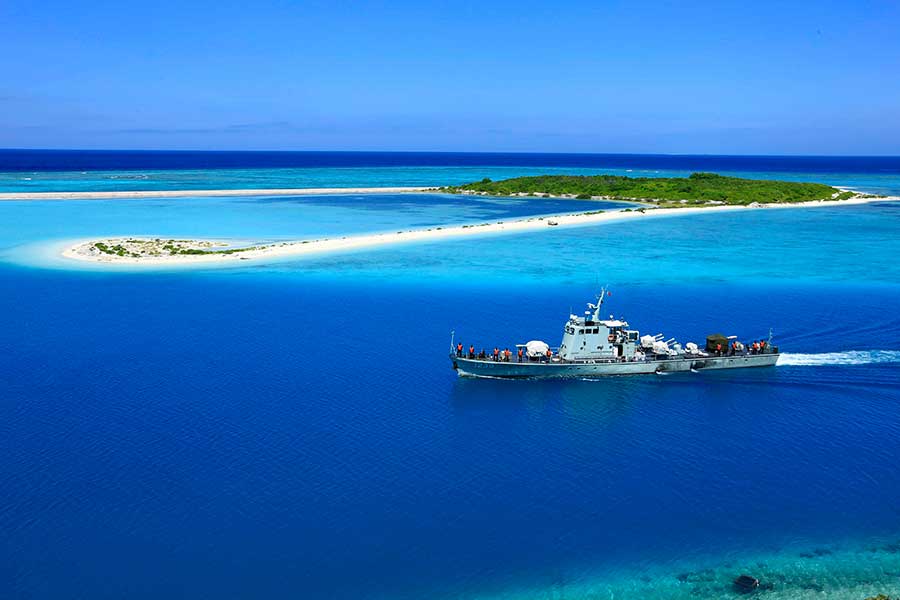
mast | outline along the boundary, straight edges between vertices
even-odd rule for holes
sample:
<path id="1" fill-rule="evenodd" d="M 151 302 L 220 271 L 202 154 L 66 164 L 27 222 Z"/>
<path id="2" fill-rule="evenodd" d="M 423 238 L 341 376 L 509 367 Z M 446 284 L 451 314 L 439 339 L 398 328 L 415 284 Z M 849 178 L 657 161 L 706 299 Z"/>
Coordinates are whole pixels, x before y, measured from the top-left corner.
<path id="1" fill-rule="evenodd" d="M 592 321 L 596 322 L 601 320 L 600 311 L 605 298 L 608 292 L 607 291 L 606 286 L 601 288 L 601 292 L 597 298 L 597 304 L 587 303 L 589 308 L 593 309 Z"/>

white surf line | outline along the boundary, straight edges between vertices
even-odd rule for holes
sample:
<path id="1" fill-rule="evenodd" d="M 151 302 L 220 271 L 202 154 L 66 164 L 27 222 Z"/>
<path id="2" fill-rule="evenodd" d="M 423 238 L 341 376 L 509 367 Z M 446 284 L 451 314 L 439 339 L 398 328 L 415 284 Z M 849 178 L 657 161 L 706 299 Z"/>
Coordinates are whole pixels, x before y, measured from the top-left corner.
<path id="1" fill-rule="evenodd" d="M 427 229 L 409 230 L 390 233 L 366 234 L 333 238 L 277 242 L 230 254 L 219 254 L 124 257 L 92 252 L 92 246 L 99 241 L 112 245 L 127 238 L 82 240 L 61 253 L 66 258 L 97 263 L 143 265 L 185 265 L 310 255 L 413 242 L 426 242 L 490 234 L 513 233 L 591 225 L 629 220 L 689 215 L 701 213 L 743 212 L 776 208 L 795 208 L 860 204 L 882 199 L 861 198 L 848 200 L 768 205 L 754 207 L 735 205 L 677 208 L 622 209 L 573 214 L 537 215 L 507 222 L 501 221 L 489 223 L 435 226 Z M 136 239 L 148 239 L 148 236 L 135 236 Z M 559 227 L 551 227 L 550 222 L 554 223 Z"/>
<path id="2" fill-rule="evenodd" d="M 255 189 L 188 190 L 98 191 L 72 192 L 14 192 L 0 193 L 0 201 L 113 199 L 215 197 L 256 196 L 285 196 L 335 194 L 377 194 L 431 192 L 438 191 L 437 187 L 405 186 L 401 187 L 368 187 L 346 188 L 291 188 Z"/>

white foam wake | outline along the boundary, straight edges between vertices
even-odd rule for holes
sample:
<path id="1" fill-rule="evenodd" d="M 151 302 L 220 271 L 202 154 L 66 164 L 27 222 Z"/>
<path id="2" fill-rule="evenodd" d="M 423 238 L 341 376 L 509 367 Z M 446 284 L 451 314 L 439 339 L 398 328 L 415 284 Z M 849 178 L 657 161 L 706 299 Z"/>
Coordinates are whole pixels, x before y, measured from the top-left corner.
<path id="1" fill-rule="evenodd" d="M 776 364 L 780 366 L 814 366 L 837 365 L 858 365 L 880 363 L 900 363 L 900 351 L 890 350 L 868 350 L 864 351 L 851 351 L 827 353 L 806 354 L 796 353 L 784 353 L 780 355 Z"/>

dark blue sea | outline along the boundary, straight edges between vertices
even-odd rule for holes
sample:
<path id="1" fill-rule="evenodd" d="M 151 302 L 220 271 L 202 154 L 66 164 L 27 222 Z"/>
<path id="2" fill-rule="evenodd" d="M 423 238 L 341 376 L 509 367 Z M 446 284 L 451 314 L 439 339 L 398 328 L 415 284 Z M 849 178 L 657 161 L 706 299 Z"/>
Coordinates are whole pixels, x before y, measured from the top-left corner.
<path id="1" fill-rule="evenodd" d="M 224 169 L 391 167 L 528 167 L 627 168 L 676 170 L 808 172 L 824 173 L 843 172 L 863 172 L 900 174 L 900 157 L 880 156 L 751 156 L 702 155 L 515 153 L 435 152 L 219 151 L 23 150 L 0 149 L 0 171 L 64 171 Z"/>
<path id="2" fill-rule="evenodd" d="M 772 586 L 765 598 L 861 599 L 879 593 L 900 594 L 900 221 L 900 202 L 708 214 L 401 246 L 226 268 L 115 270 L 68 266 L 50 250 L 67 240 L 102 235 L 156 235 L 283 239 L 308 235 L 379 231 L 574 210 L 569 201 L 383 195 L 0 202 L 0 313 L 3 317 L 0 389 L 0 597 L 28 599 L 209 598 L 737 598 L 730 581 L 745 571 Z M 607 309 L 643 331 L 695 342 L 718 330 L 752 340 L 772 334 L 785 355 L 779 366 L 767 369 L 568 381 L 469 380 L 457 378 L 446 357 L 451 330 L 466 344 L 507 346 L 536 337 L 557 345 L 570 310 L 579 312 L 603 283 L 612 287 Z M 713 170 L 731 160 L 737 171 L 837 181 L 869 191 L 900 189 L 897 159 L 843 159 L 828 171 L 818 159 L 703 157 L 634 157 L 631 165 L 578 156 L 602 169 Z M 483 170 L 583 169 L 554 154 L 492 166 L 466 164 L 421 165 L 428 158 L 379 157 L 403 164 L 290 165 L 291 172 L 324 183 L 328 173 L 343 173 L 349 188 L 442 172 L 461 179 Z M 176 159 L 126 155 L 27 153 L 0 156 L 1 171 L 27 164 L 40 179 L 144 172 L 152 180 Z M 235 176 L 224 166 L 278 179 L 281 166 L 245 161 L 314 160 L 307 155 L 221 159 L 241 164 L 198 164 L 193 153 L 179 165 L 197 185 Z"/>

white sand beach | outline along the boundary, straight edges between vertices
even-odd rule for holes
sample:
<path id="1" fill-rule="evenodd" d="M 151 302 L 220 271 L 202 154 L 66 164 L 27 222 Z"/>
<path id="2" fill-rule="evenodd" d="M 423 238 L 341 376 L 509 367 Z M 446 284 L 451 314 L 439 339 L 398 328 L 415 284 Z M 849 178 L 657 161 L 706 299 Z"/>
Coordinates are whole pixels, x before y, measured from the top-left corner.
<path id="1" fill-rule="evenodd" d="M 436 187 L 366 187 L 364 188 L 303 188 L 287 189 L 283 188 L 269 189 L 229 189 L 207 190 L 110 191 L 60 192 L 18 192 L 0 193 L 0 201 L 55 200 L 127 199 L 150 198 L 230 197 L 241 196 L 285 196 L 335 194 L 375 194 L 414 193 L 436 191 Z"/>
<path id="2" fill-rule="evenodd" d="M 178 240 L 179 247 L 216 253 L 174 254 L 150 252 L 137 256 L 128 253 L 122 256 L 101 251 L 97 247 L 98 243 L 110 247 L 125 243 L 152 244 L 154 240 L 146 237 L 81 240 L 65 249 L 62 254 L 65 258 L 98 263 L 157 266 L 164 265 L 195 265 L 314 255 L 414 242 L 433 242 L 464 237 L 545 230 L 549 232 L 558 228 L 584 226 L 665 217 L 688 216 L 701 213 L 740 212 L 760 210 L 785 209 L 851 205 L 900 199 L 900 198 L 856 198 L 839 201 L 821 201 L 793 204 L 778 204 L 747 206 L 715 206 L 676 208 L 640 208 L 570 214 L 544 215 L 522 218 L 516 220 L 443 226 L 386 233 L 378 233 L 238 246 L 240 250 L 222 254 L 222 248 L 236 247 L 217 239 Z M 164 239 L 156 241 L 159 248 L 168 241 Z"/>

